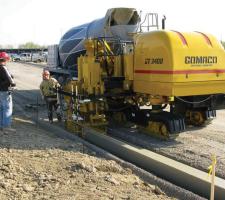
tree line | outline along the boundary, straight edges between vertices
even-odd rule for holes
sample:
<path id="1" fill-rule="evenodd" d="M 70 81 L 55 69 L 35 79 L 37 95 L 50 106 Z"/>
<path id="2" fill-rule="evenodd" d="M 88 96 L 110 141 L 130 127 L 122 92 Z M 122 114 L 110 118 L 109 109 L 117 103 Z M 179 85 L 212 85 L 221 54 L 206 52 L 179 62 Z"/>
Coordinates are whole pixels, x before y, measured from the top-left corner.
<path id="1" fill-rule="evenodd" d="M 47 46 L 45 45 L 40 45 L 33 42 L 26 42 L 26 43 L 18 45 L 18 48 L 21 49 L 37 49 L 35 48 L 40 49 L 47 48 Z M 0 49 L 14 49 L 13 45 L 1 45 L 0 43 Z"/>
<path id="2" fill-rule="evenodd" d="M 37 49 L 47 48 L 47 46 L 43 45 L 36 44 L 32 42 L 27 42 L 27 43 L 19 45 L 18 48 L 23 49 L 32 49 L 39 48 Z"/>

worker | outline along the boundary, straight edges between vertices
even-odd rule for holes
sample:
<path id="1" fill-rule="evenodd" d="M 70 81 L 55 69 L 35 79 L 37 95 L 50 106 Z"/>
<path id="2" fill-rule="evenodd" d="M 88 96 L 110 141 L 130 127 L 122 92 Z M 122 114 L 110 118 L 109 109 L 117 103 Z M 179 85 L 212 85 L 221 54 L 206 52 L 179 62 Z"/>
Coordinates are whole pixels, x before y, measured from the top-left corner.
<path id="1" fill-rule="evenodd" d="M 13 107 L 12 102 L 12 96 L 11 94 L 12 88 L 16 86 L 15 81 L 14 83 L 13 77 L 10 73 L 6 67 L 6 64 L 10 59 L 9 55 L 5 52 L 0 52 L 0 127 L 1 131 L 6 132 L 4 133 L 11 131 L 15 132 L 16 130 L 11 128 L 12 118 L 12 111 Z"/>
<path id="2" fill-rule="evenodd" d="M 55 111 L 57 116 L 58 121 L 61 121 L 61 115 L 59 111 L 58 110 L 59 105 L 58 102 L 56 89 L 61 86 L 60 85 L 56 79 L 52 77 L 50 77 L 50 73 L 48 70 L 44 70 L 42 74 L 43 81 L 41 82 L 40 86 L 40 90 L 42 97 L 46 102 L 47 107 L 48 111 L 48 116 L 50 124 L 51 123 L 53 123 L 53 111 Z"/>

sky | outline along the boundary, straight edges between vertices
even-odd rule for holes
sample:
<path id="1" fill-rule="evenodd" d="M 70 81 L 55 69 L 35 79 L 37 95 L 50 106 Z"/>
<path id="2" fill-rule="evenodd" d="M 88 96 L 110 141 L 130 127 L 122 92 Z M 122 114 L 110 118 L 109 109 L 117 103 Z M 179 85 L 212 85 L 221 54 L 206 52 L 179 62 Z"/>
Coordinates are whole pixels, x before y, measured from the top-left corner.
<path id="1" fill-rule="evenodd" d="M 115 7 L 130 7 L 135 8 L 143 13 L 150 12 L 158 13 L 160 19 L 164 14 L 166 17 L 166 29 L 181 31 L 198 31 L 212 34 L 218 38 L 216 39 L 225 41 L 225 6 L 222 5 L 223 0 L 149 0 L 78 0 L 0 0 L 0 46 L 11 45 L 15 47 L 21 44 L 31 41 L 40 45 L 46 45 L 57 44 L 64 33 L 73 27 L 104 17 L 107 9 Z"/>

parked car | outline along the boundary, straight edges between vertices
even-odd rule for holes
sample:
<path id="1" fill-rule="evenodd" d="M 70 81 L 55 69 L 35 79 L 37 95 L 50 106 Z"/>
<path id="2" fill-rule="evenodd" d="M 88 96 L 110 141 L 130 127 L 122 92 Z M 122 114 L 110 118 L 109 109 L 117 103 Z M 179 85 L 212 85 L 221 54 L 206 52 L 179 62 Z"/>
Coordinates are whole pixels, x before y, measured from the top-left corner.
<path id="1" fill-rule="evenodd" d="M 16 62 L 21 60 L 20 55 L 16 54 L 15 54 L 12 59 L 12 61 L 15 61 Z"/>
<path id="2" fill-rule="evenodd" d="M 32 62 L 42 62 L 46 61 L 46 55 L 41 52 L 37 52 L 39 53 L 21 53 L 21 54 L 16 56 L 13 60 L 13 61 L 17 61 Z"/>
<path id="3" fill-rule="evenodd" d="M 41 52 L 37 53 L 32 54 L 32 59 L 31 57 L 32 62 L 46 62 L 46 58 L 45 54 L 44 54 Z"/>
<path id="4" fill-rule="evenodd" d="M 30 53 L 21 53 L 20 56 L 20 61 L 24 61 L 27 62 L 32 61 L 32 54 Z"/>

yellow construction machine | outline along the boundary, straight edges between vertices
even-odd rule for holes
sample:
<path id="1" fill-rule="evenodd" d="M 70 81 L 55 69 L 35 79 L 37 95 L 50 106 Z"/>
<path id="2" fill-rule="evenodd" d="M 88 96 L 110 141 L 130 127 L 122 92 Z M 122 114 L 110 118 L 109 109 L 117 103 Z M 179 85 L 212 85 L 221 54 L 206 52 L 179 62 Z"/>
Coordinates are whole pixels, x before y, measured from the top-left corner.
<path id="1" fill-rule="evenodd" d="M 77 130 L 77 126 L 106 126 L 110 119 L 113 119 L 122 122 L 131 122 L 141 126 L 151 133 L 154 133 L 162 137 L 167 138 L 171 135 L 179 133 L 185 130 L 186 125 L 203 126 L 216 117 L 216 109 L 225 109 L 225 52 L 220 42 L 212 35 L 200 32 L 189 32 L 191 33 L 165 30 L 157 30 L 148 32 L 136 32 L 132 34 L 133 38 L 131 41 L 125 41 L 115 37 L 102 37 L 86 38 L 84 42 L 85 52 L 76 59 L 77 77 L 66 81 L 64 88 L 61 92 L 65 97 L 65 101 L 67 105 L 67 117 L 66 124 L 69 130 Z"/>

